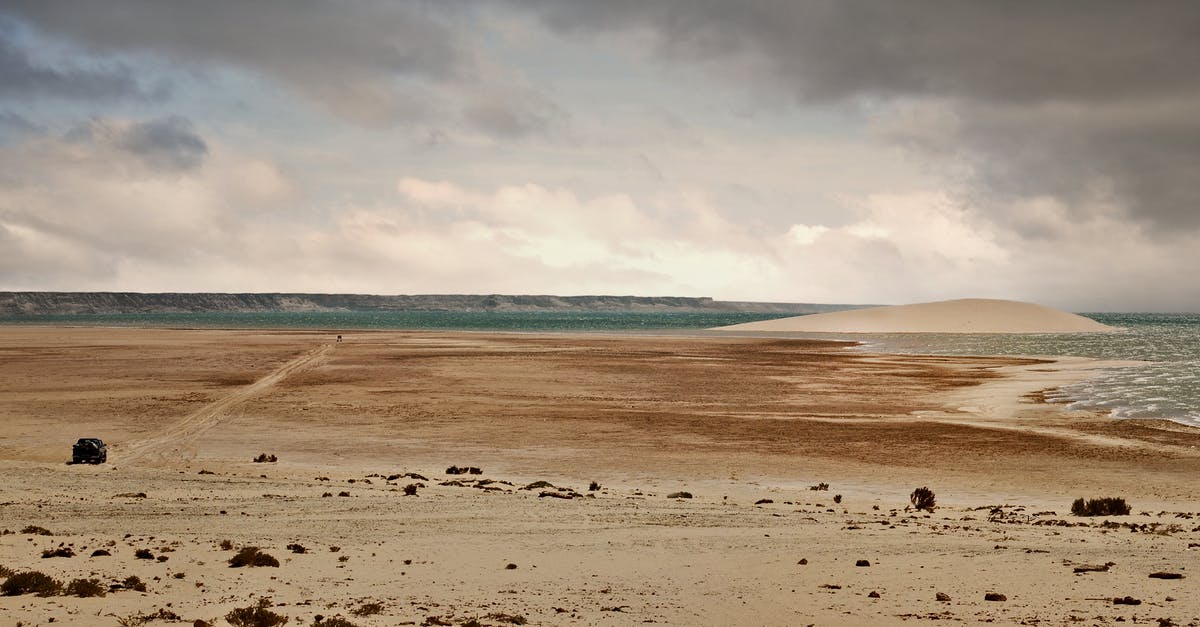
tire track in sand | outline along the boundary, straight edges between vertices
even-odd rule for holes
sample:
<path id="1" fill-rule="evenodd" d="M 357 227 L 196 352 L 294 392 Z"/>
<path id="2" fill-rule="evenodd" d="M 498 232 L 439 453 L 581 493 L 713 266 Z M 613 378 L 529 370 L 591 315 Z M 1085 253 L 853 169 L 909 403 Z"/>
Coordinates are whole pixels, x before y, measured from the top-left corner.
<path id="1" fill-rule="evenodd" d="M 289 376 L 314 364 L 333 350 L 335 344 L 327 344 L 290 361 L 258 380 L 233 392 L 203 407 L 150 437 L 114 448 L 114 462 L 131 463 L 154 454 L 162 456 L 169 452 L 176 452 L 179 457 L 193 457 L 195 452 L 183 453 L 193 439 L 221 423 L 226 417 L 229 409 L 258 395 L 281 382 Z"/>

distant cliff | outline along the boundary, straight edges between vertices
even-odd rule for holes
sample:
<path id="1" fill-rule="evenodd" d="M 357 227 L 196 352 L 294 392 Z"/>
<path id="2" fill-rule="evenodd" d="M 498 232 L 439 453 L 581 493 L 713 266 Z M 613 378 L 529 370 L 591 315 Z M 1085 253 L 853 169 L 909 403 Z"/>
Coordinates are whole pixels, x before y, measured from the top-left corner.
<path id="1" fill-rule="evenodd" d="M 763 313 L 817 313 L 855 308 L 848 305 L 717 301 L 706 297 L 568 296 L 538 295 L 398 295 L 259 293 L 229 294 L 217 293 L 53 292 L 0 292 L 0 316 L 68 314 L 223 312 L 380 311 L 543 311 L 564 310 L 587 311 L 733 311 Z"/>

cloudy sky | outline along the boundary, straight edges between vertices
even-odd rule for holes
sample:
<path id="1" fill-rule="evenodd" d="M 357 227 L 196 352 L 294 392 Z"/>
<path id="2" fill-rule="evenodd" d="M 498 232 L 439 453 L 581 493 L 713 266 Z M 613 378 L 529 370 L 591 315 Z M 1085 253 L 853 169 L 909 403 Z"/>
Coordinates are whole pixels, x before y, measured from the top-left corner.
<path id="1" fill-rule="evenodd" d="M 691 0 L 403 1 L 229 0 L 0 0 L 0 290 L 245 291 L 707 295 L 718 299 L 893 304 L 973 296 L 1029 300 L 1078 311 L 1200 311 L 1200 6 L 1193 2 L 878 0 L 699 2 Z"/>

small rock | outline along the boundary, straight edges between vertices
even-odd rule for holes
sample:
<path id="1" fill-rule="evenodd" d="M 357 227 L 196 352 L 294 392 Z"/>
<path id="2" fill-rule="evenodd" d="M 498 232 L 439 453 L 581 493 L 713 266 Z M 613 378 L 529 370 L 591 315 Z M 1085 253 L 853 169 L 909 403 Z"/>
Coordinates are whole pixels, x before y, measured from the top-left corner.
<path id="1" fill-rule="evenodd" d="M 1142 601 L 1133 597 L 1129 596 L 1119 597 L 1113 598 L 1113 604 L 1118 605 L 1140 605 Z"/>
<path id="2" fill-rule="evenodd" d="M 938 592 L 935 597 L 937 601 L 942 602 L 948 602 L 952 599 L 949 595 L 942 592 Z"/>
<path id="3" fill-rule="evenodd" d="M 796 562 L 800 565 L 806 565 L 808 564 L 808 560 L 805 558 L 803 558 Z"/>
<path id="4" fill-rule="evenodd" d="M 983 598 L 987 601 L 993 601 L 1002 602 L 1007 600 L 1006 595 L 1000 593 L 992 592 L 987 592 Z"/>
<path id="5" fill-rule="evenodd" d="M 505 569 L 510 570 L 516 569 L 519 567 L 514 563 L 508 563 L 505 567 Z"/>
<path id="6" fill-rule="evenodd" d="M 1181 573 L 1166 572 L 1160 571 L 1161 572 L 1150 573 L 1149 578 L 1164 579 L 1181 579 L 1185 576 Z"/>
<path id="7" fill-rule="evenodd" d="M 678 498 L 686 499 L 690 499 L 694 496 L 689 492 L 683 491 L 675 492 L 667 495 L 667 499 L 680 499 Z"/>
<path id="8" fill-rule="evenodd" d="M 879 598 L 881 597 L 880 593 L 876 591 L 873 591 L 866 595 L 870 598 Z"/>
<path id="9" fill-rule="evenodd" d="M 870 567 L 870 561 L 865 559 L 861 559 L 856 561 L 856 567 Z"/>

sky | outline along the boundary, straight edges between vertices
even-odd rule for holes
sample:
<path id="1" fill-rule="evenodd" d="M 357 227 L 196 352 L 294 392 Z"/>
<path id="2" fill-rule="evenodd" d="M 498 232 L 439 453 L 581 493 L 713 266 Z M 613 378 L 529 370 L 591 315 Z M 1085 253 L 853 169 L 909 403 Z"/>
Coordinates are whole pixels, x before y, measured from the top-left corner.
<path id="1" fill-rule="evenodd" d="M 722 300 L 893 304 L 973 297 L 1025 300 L 1075 311 L 1200 311 L 1200 5 L 1193 2 L 881 0 L 713 1 L 679 0 L 414 1 L 218 0 L 0 0 L 0 290 L 430 294 L 469 293 L 710 296 Z"/>

